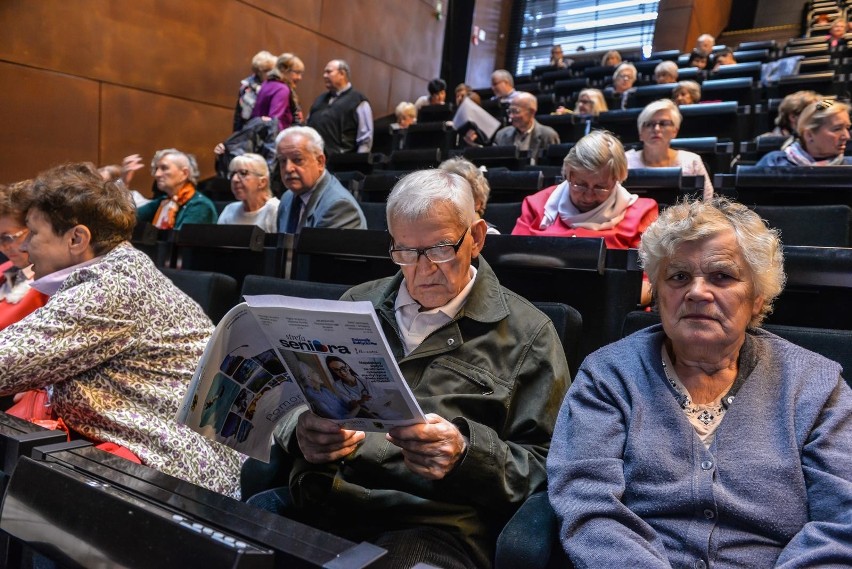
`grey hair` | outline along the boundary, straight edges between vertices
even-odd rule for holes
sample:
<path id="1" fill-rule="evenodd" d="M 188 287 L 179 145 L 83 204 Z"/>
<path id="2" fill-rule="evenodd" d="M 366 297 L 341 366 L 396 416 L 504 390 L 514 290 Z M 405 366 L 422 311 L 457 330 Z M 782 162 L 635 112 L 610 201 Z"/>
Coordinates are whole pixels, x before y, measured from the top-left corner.
<path id="1" fill-rule="evenodd" d="M 284 138 L 291 136 L 299 136 L 305 139 L 308 143 L 308 148 L 316 156 L 324 153 L 324 142 L 321 136 L 316 130 L 311 127 L 305 126 L 290 126 L 278 134 L 275 139 L 275 144 L 276 148 Z"/>
<path id="2" fill-rule="evenodd" d="M 619 75 L 622 71 L 627 70 L 631 71 L 634 81 L 638 78 L 638 72 L 636 68 L 632 63 L 628 62 L 623 62 L 616 67 L 614 71 L 612 77 L 614 81 L 618 74 Z"/>
<path id="3" fill-rule="evenodd" d="M 682 115 L 677 106 L 671 99 L 660 99 L 650 103 L 642 110 L 637 119 L 637 129 L 641 133 L 643 124 L 651 119 L 656 112 L 665 111 L 669 111 L 673 122 L 676 129 L 679 129 L 682 123 Z"/>
<path id="4" fill-rule="evenodd" d="M 676 63 L 672 61 L 663 61 L 656 66 L 654 72 L 655 77 L 656 77 L 662 74 L 666 74 L 671 76 L 677 79 L 678 75 L 678 67 Z"/>
<path id="5" fill-rule="evenodd" d="M 650 281 L 652 292 L 656 293 L 658 280 L 665 261 L 672 256 L 679 245 L 707 238 L 729 229 L 733 230 L 739 247 L 747 264 L 752 277 L 754 299 L 761 295 L 764 299 L 764 305 L 760 313 L 752 317 L 749 327 L 758 327 L 772 310 L 774 301 L 783 289 L 786 280 L 783 264 L 783 250 L 778 231 L 769 228 L 757 214 L 742 204 L 718 196 L 710 200 L 685 201 L 665 209 L 660 213 L 659 218 L 646 229 L 642 236 L 639 251 L 640 262 Z"/>
<path id="6" fill-rule="evenodd" d="M 538 111 L 537 97 L 531 94 L 531 93 L 519 91 L 513 102 L 515 104 L 521 102 L 529 108 L 534 114 Z"/>
<path id="7" fill-rule="evenodd" d="M 263 50 L 254 55 L 252 59 L 252 68 L 255 73 L 257 73 L 266 69 L 270 69 L 274 67 L 276 63 L 276 57 L 271 53 L 269 51 Z"/>
<path id="8" fill-rule="evenodd" d="M 260 177 L 269 179 L 270 174 L 267 162 L 261 155 L 253 153 L 246 153 L 234 157 L 229 164 L 229 171 L 233 172 L 241 167 L 249 169 Z M 271 194 L 271 190 L 268 186 L 267 188 Z"/>
<path id="9" fill-rule="evenodd" d="M 503 80 L 507 81 L 510 86 L 514 88 L 514 79 L 512 75 L 509 71 L 502 69 L 498 69 L 493 72 L 491 76 L 493 80 L 493 78 L 498 78 L 499 80 Z"/>
<path id="10" fill-rule="evenodd" d="M 470 185 L 473 193 L 474 200 L 474 204 L 480 203 L 481 207 L 475 211 L 480 217 L 483 216 L 490 194 L 490 186 L 482 171 L 474 164 L 463 157 L 457 156 L 444 161 L 440 164 L 439 168 L 445 171 L 457 174 L 465 178 Z"/>
<path id="11" fill-rule="evenodd" d="M 342 72 L 346 76 L 347 81 L 351 81 L 351 70 L 349 64 L 344 60 L 340 59 L 336 59 L 337 64 L 338 66 L 338 70 Z"/>
<path id="12" fill-rule="evenodd" d="M 622 143 L 612 133 L 602 130 L 594 130 L 580 139 L 570 150 L 563 163 L 563 172 L 566 180 L 570 171 L 598 172 L 605 169 L 609 171 L 610 177 L 621 183 L 627 178 L 628 171 L 627 161 Z"/>
<path id="13" fill-rule="evenodd" d="M 151 172 L 153 176 L 156 172 L 156 168 L 159 161 L 166 156 L 174 156 L 173 160 L 178 163 L 181 167 L 186 167 L 189 171 L 189 179 L 193 185 L 197 185 L 200 175 L 200 171 L 195 156 L 191 154 L 185 153 L 174 148 L 170 148 L 157 151 L 152 158 L 151 167 Z"/>
<path id="14" fill-rule="evenodd" d="M 799 116 L 797 123 L 797 129 L 800 136 L 804 141 L 806 131 L 814 131 L 825 125 L 828 120 L 831 116 L 845 112 L 849 115 L 850 107 L 846 103 L 830 100 L 820 100 L 810 104 L 803 109 Z M 821 103 L 832 103 L 827 108 L 819 109 L 816 107 Z"/>
<path id="15" fill-rule="evenodd" d="M 460 175 L 441 169 L 432 169 L 412 172 L 399 180 L 389 195 L 386 208 L 388 226 L 392 227 L 392 221 L 411 222 L 428 217 L 442 204 L 450 205 L 453 215 L 453 221 L 461 228 L 470 226 L 476 219 L 473 194 L 470 184 Z"/>
<path id="16" fill-rule="evenodd" d="M 679 90 L 684 90 L 689 93 L 693 100 L 697 102 L 701 100 L 701 85 L 695 81 L 689 80 L 682 80 L 675 84 L 671 95 L 675 96 Z"/>
<path id="17" fill-rule="evenodd" d="M 586 94 L 593 102 L 593 114 L 597 115 L 602 112 L 606 112 L 609 110 L 604 95 L 599 89 L 593 88 L 587 88 L 580 91 L 577 98 L 578 102 L 575 106 L 575 112 L 577 112 L 577 107 L 579 104 L 579 98 Z"/>
<path id="18" fill-rule="evenodd" d="M 397 121 L 406 116 L 411 117 L 415 119 L 417 118 L 417 110 L 414 104 L 406 101 L 401 101 L 396 107 L 394 113 Z"/>

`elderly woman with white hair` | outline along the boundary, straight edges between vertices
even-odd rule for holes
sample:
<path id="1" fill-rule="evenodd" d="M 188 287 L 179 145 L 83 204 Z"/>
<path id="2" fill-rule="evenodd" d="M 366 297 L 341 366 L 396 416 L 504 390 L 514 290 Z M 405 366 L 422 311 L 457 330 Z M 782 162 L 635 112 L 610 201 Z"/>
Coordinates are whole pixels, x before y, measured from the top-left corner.
<path id="1" fill-rule="evenodd" d="M 149 222 L 160 229 L 179 229 L 184 223 L 216 223 L 218 216 L 215 206 L 211 200 L 196 190 L 199 174 L 199 170 L 194 156 L 187 154 L 176 149 L 171 148 L 157 151 L 152 160 L 152 172 L 157 188 L 163 195 L 138 208 L 137 213 L 137 220 L 141 222 Z"/>
<path id="2" fill-rule="evenodd" d="M 658 216 L 658 205 L 654 200 L 630 194 L 621 184 L 628 175 L 627 161 L 621 142 L 609 132 L 594 131 L 579 140 L 564 159 L 563 174 L 565 181 L 524 198 L 521 215 L 512 231 L 512 235 L 527 235 L 577 237 L 603 237 L 608 248 L 623 249 L 638 247 L 642 233 Z"/>
<path id="3" fill-rule="evenodd" d="M 671 149 L 670 142 L 676 137 L 682 122 L 682 116 L 676 104 L 668 99 L 662 99 L 648 104 L 639 115 L 637 121 L 639 137 L 643 145 L 641 150 L 630 149 L 626 154 L 629 169 L 641 168 L 680 167 L 683 175 L 700 175 L 704 177 L 704 199 L 711 199 L 714 191 L 711 178 L 700 156 L 688 151 Z"/>
<path id="4" fill-rule="evenodd" d="M 809 105 L 802 110 L 796 123 L 799 138 L 782 150 L 770 152 L 758 161 L 757 166 L 771 167 L 786 166 L 831 166 L 852 164 L 852 157 L 845 156 L 846 144 L 850 138 L 850 107 L 846 103 L 829 100 L 820 100 Z"/>
<path id="5" fill-rule="evenodd" d="M 273 196 L 270 185 L 270 174 L 268 166 L 264 158 L 258 154 L 246 153 L 232 159 L 229 166 L 229 177 L 231 181 L 231 189 L 234 196 L 238 201 L 228 204 L 219 216 L 218 224 L 258 225 L 266 232 L 271 233 L 277 232 L 277 218 L 279 199 Z"/>
<path id="6" fill-rule="evenodd" d="M 782 289 L 785 280 L 781 244 L 776 233 L 744 205 L 718 198 L 682 203 L 666 209 L 644 235 L 639 253 L 657 299 L 662 323 L 637 332 L 590 355 L 581 366 L 560 411 L 548 460 L 549 498 L 561 523 L 560 541 L 576 567 L 629 565 L 640 567 L 852 567 L 852 392 L 841 375 L 841 365 L 758 328 Z"/>

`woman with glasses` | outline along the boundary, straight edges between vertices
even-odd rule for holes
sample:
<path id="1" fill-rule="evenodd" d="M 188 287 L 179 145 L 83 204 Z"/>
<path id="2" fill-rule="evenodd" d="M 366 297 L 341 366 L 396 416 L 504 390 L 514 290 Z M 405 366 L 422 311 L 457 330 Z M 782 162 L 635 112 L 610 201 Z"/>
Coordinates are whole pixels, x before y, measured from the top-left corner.
<path id="1" fill-rule="evenodd" d="M 164 194 L 137 209 L 137 221 L 148 222 L 160 229 L 179 229 L 185 223 L 216 223 L 218 217 L 216 209 L 212 201 L 195 189 L 200 174 L 195 157 L 173 148 L 157 151 L 152 160 L 152 173 L 158 190 Z"/>
<path id="2" fill-rule="evenodd" d="M 512 235 L 528 235 L 578 237 L 603 237 L 608 248 L 623 249 L 638 247 L 642 231 L 658 217 L 658 206 L 654 200 L 630 194 L 621 184 L 627 177 L 628 168 L 622 143 L 607 131 L 594 131 L 579 140 L 565 158 L 563 168 L 564 182 L 524 198 L 521 215 L 512 231 Z"/>
<path id="3" fill-rule="evenodd" d="M 606 89 L 610 107 L 620 109 L 625 109 L 628 96 L 635 90 L 634 85 L 638 77 L 638 73 L 636 68 L 632 63 L 626 62 L 619 65 L 612 74 L 612 86 Z"/>
<path id="4" fill-rule="evenodd" d="M 17 321 L 44 305 L 47 301 L 47 296 L 29 286 L 33 278 L 28 252 L 19 250 L 28 233 L 25 222 L 25 212 L 15 204 L 13 197 L 17 192 L 26 190 L 32 182 L 24 181 L 8 186 L 0 186 L 0 251 L 8 260 L 0 265 L 0 330 Z"/>
<path id="5" fill-rule="evenodd" d="M 639 115 L 637 121 L 640 141 L 644 144 L 641 150 L 632 149 L 626 152 L 628 169 L 647 168 L 680 167 L 683 175 L 704 176 L 704 199 L 710 199 L 713 195 L 712 182 L 701 157 L 689 151 L 672 149 L 670 145 L 672 139 L 676 138 L 683 117 L 674 102 L 668 99 L 662 99 L 648 104 Z"/>
<path id="6" fill-rule="evenodd" d="M 831 166 L 852 164 L 852 157 L 845 156 L 846 145 L 850 138 L 850 125 L 849 106 L 845 103 L 828 100 L 822 100 L 811 104 L 804 108 L 798 118 L 796 125 L 799 136 L 797 140 L 782 150 L 774 151 L 767 154 L 758 162 L 757 166 L 771 167 L 788 166 Z"/>
<path id="7" fill-rule="evenodd" d="M 252 153 L 246 153 L 232 159 L 229 166 L 229 175 L 231 182 L 231 189 L 237 201 L 227 205 L 219 216 L 218 224 L 258 225 L 267 233 L 277 232 L 277 219 L 279 200 L 272 195 L 268 165 L 262 156 Z"/>

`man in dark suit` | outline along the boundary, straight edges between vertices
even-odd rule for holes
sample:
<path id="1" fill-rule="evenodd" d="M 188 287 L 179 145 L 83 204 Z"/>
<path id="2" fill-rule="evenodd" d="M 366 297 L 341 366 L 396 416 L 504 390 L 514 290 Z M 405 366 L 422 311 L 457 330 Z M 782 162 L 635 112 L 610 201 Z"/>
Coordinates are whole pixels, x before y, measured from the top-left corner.
<path id="1" fill-rule="evenodd" d="M 532 94 L 520 91 L 509 106 L 509 113 L 511 125 L 501 129 L 495 134 L 494 145 L 515 145 L 520 150 L 529 152 L 534 159 L 540 150 L 545 148 L 549 145 L 559 143 L 560 139 L 556 131 L 549 127 L 538 123 L 535 119 L 537 108 L 537 99 Z"/>
<path id="2" fill-rule="evenodd" d="M 276 140 L 276 148 L 282 181 L 287 190 L 282 196 L 278 214 L 278 231 L 285 233 L 299 233 L 303 227 L 325 227 L 355 229 L 367 229 L 365 216 L 354 197 L 330 172 L 326 171 L 323 139 L 313 128 L 296 126 L 286 129 L 279 134 Z"/>

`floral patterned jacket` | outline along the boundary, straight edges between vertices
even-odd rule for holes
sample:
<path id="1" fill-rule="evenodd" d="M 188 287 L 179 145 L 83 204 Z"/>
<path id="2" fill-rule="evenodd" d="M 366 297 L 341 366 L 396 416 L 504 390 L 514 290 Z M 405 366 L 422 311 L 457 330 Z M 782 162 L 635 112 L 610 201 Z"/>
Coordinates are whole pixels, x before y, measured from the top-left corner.
<path id="1" fill-rule="evenodd" d="M 240 455 L 224 446 L 204 438 L 173 419 L 212 331 L 212 324 L 202 310 L 155 267 L 146 255 L 124 242 L 105 255 L 100 262 L 75 270 L 42 308 L 0 332 L 0 394 L 9 394 L 31 389 L 50 387 L 52 407 L 71 429 L 91 439 L 124 445 L 139 457 L 145 465 L 227 495 L 238 496 Z"/>

